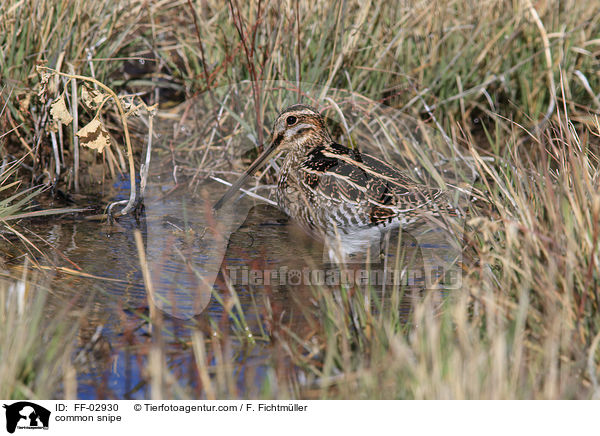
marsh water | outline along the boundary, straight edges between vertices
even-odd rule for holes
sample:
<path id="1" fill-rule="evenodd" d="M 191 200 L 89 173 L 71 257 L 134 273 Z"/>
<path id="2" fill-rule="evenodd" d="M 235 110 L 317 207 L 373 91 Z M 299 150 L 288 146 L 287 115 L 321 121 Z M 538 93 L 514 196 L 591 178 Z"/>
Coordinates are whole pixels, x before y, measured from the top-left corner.
<path id="1" fill-rule="evenodd" d="M 316 288 L 330 288 L 332 293 L 341 286 L 373 286 L 380 292 L 394 288 L 426 289 L 439 275 L 434 268 L 448 262 L 454 254 L 450 246 L 434 230 L 417 237 L 407 233 L 393 233 L 387 240 L 374 242 L 372 253 L 361 253 L 342 271 L 338 265 L 332 264 L 322 243 L 308 236 L 277 208 L 246 196 L 236 200 L 224 217 L 213 217 L 209 206 L 225 191 L 225 186 L 215 182 L 206 182 L 194 196 L 184 189 L 173 190 L 174 185 L 165 179 L 155 178 L 149 185 L 145 201 L 145 211 L 139 218 L 123 217 L 115 225 L 82 219 L 53 219 L 28 225 L 30 231 L 53 247 L 37 260 L 51 277 L 49 306 L 86 306 L 91 308 L 80 330 L 77 362 L 83 370 L 78 371 L 78 396 L 83 399 L 112 398 L 146 398 L 150 396 L 147 374 L 144 369 L 152 339 L 148 318 L 150 304 L 158 307 L 168 332 L 167 366 L 181 384 L 192 388 L 198 384 L 190 342 L 190 328 L 201 329 L 207 336 L 234 330 L 253 337 L 252 341 L 232 341 L 231 354 L 239 366 L 237 373 L 247 375 L 250 370 L 256 386 L 260 386 L 264 363 L 270 358 L 269 327 L 266 317 L 278 319 L 300 334 L 307 328 L 306 321 L 301 315 L 303 305 L 310 305 Z M 141 232 L 152 282 L 152 295 L 145 286 L 134 233 L 137 229 Z M 232 291 L 236 295 L 243 324 L 232 322 L 230 312 L 224 308 L 231 302 Z M 120 184 L 114 199 L 126 198 L 128 192 L 128 184 Z M 400 273 L 396 280 L 375 275 L 385 270 Z M 220 239 L 209 233 L 218 227 Z M 411 304 L 408 300 L 402 307 L 408 313 Z"/>
<path id="2" fill-rule="evenodd" d="M 301 340 L 314 336 L 319 307 L 319 296 L 340 294 L 340 289 L 359 289 L 378 297 L 384 306 L 394 292 L 404 295 L 399 310 L 403 318 L 409 315 L 412 299 L 429 290 L 448 291 L 460 287 L 460 234 L 449 235 L 438 222 L 420 225 L 410 231 L 394 229 L 377 235 L 345 258 L 335 257 L 335 240 L 327 245 L 305 233 L 273 204 L 271 180 L 262 179 L 214 215 L 211 207 L 226 190 L 225 180 L 231 182 L 239 175 L 232 164 L 257 145 L 253 105 L 243 97 L 251 95 L 245 82 L 207 94 L 171 113 L 155 128 L 158 152 L 153 154 L 143 212 L 137 217 L 123 216 L 113 225 L 83 215 L 23 223 L 22 231 L 43 249 L 39 252 L 29 249 L 4 254 L 10 266 L 23 266 L 26 251 L 50 279 L 49 307 L 68 308 L 72 314 L 85 313 L 79 330 L 76 357 L 78 397 L 86 399 L 101 398 L 150 398 L 149 355 L 157 336 L 149 321 L 158 314 L 163 321 L 165 370 L 194 396 L 204 397 L 193 348 L 193 332 L 202 332 L 203 338 L 217 338 L 227 345 L 222 350 L 233 363 L 241 397 L 255 398 L 267 371 L 273 367 L 275 331 L 279 326 Z M 428 127 L 376 102 L 357 99 L 350 92 L 330 89 L 326 91 L 337 103 L 324 109 L 331 131 L 340 143 L 360 143 L 362 152 L 382 157 L 422 183 L 439 184 L 446 175 L 458 185 L 471 177 L 457 174 L 456 149 Z M 286 82 L 264 83 L 272 119 L 277 113 L 276 109 L 297 101 L 297 89 Z M 95 203 L 100 213 L 109 202 L 127 199 L 131 188 L 127 182 L 117 182 L 107 193 L 76 200 L 79 208 Z M 304 93 L 314 99 L 325 91 L 318 87 L 303 85 Z M 209 353 L 206 365 L 219 367 L 219 357 Z M 261 174 L 273 174 L 277 166 L 275 158 Z M 188 180 L 176 177 L 178 169 L 187 170 Z M 437 162 L 450 162 L 449 172 Z"/>

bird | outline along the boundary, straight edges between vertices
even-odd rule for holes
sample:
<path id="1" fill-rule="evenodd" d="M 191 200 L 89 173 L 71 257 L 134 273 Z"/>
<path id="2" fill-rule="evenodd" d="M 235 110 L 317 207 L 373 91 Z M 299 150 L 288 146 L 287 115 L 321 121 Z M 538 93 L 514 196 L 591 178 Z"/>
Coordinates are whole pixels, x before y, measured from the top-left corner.
<path id="1" fill-rule="evenodd" d="M 263 164 L 278 151 L 286 153 L 277 175 L 276 200 L 279 208 L 296 221 L 308 234 L 328 240 L 343 237 L 340 246 L 349 253 L 362 248 L 364 241 L 379 236 L 383 231 L 399 227 L 405 228 L 414 224 L 426 213 L 438 216 L 444 213 L 455 216 L 461 213 L 449 201 L 444 190 L 416 182 L 399 170 L 379 158 L 335 142 L 328 130 L 323 117 L 315 108 L 302 104 L 295 104 L 284 109 L 276 119 L 272 130 L 270 142 L 263 152 L 213 206 L 213 210 L 218 211 Z"/>

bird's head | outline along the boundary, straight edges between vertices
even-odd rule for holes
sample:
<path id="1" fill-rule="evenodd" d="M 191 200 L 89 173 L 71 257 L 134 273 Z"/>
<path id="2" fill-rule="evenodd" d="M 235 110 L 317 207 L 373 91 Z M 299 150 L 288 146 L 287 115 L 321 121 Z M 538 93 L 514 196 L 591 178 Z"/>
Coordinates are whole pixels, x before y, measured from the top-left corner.
<path id="1" fill-rule="evenodd" d="M 331 142 L 331 138 L 327 130 L 324 120 L 317 110 L 307 105 L 298 104 L 289 107 L 280 113 L 275 122 L 272 131 L 270 148 L 273 147 L 273 150 L 292 148 L 302 150 L 310 149 L 316 145 L 325 142 Z"/>
<path id="2" fill-rule="evenodd" d="M 305 152 L 312 148 L 325 142 L 332 142 L 323 119 L 317 110 L 307 105 L 297 104 L 287 108 L 280 113 L 274 124 L 269 144 L 240 178 L 236 181 L 212 208 L 217 211 L 234 194 L 251 175 L 279 150 L 289 150 L 301 152 Z"/>

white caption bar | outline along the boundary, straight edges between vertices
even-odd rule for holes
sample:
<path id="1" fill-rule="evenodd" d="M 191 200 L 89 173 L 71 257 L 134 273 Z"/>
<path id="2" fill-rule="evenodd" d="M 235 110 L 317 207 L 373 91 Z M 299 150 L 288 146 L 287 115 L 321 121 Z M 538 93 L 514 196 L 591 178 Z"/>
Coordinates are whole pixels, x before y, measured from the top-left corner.
<path id="1" fill-rule="evenodd" d="M 532 434 L 558 435 L 597 432 L 597 402 L 582 401 L 404 401 L 165 401 L 23 401 L 0 400 L 4 407 L 0 416 L 0 434 L 28 435 L 37 434 L 34 430 L 46 429 L 41 435 L 118 435 L 136 432 L 146 434 L 201 434 L 205 435 L 224 434 L 297 435 L 340 434 L 344 435 L 405 434 L 481 435 Z"/>

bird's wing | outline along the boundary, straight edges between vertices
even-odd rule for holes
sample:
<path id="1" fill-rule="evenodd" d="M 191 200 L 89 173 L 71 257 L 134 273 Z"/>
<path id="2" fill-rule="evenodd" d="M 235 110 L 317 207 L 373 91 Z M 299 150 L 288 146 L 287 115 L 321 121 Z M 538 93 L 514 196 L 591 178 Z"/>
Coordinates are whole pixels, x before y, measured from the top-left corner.
<path id="1" fill-rule="evenodd" d="M 362 208 L 370 224 L 376 224 L 388 221 L 401 214 L 414 212 L 420 209 L 426 209 L 443 193 L 438 189 L 433 189 L 417 184 L 386 163 L 376 158 L 338 144 L 313 148 L 300 167 L 300 177 L 303 188 L 313 194 L 313 197 L 329 199 L 331 204 L 339 203 L 352 204 Z"/>

